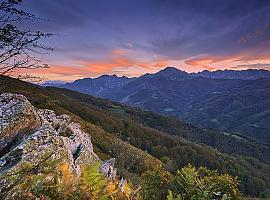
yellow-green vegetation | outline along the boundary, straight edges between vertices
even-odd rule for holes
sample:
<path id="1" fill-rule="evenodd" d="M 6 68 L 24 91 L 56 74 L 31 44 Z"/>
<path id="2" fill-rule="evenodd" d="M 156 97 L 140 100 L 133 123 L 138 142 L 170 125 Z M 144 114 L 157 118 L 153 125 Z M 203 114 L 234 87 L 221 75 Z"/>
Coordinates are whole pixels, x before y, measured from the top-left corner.
<path id="1" fill-rule="evenodd" d="M 215 171 L 212 171 L 204 167 L 200 167 L 197 169 L 190 165 L 187 166 L 178 171 L 173 182 L 174 191 L 170 190 L 167 198 L 168 200 L 185 199 L 196 199 L 200 200 L 217 199 L 227 200 L 231 199 L 238 200 L 243 199 L 242 195 L 238 189 L 239 183 L 238 179 L 227 174 L 220 174 Z"/>
<path id="2" fill-rule="evenodd" d="M 146 200 L 151 199 L 151 200 L 155 200 L 166 199 L 166 195 L 169 189 L 169 183 L 173 180 L 173 176 L 167 172 L 158 169 L 156 170 L 149 170 L 144 173 L 143 173 L 141 182 L 142 188 L 142 198 Z"/>
<path id="3" fill-rule="evenodd" d="M 51 160 L 51 153 L 47 152 L 42 161 L 36 165 L 32 165 L 31 163 L 25 163 L 19 167 L 11 174 L 2 175 L 1 179 L 2 178 L 6 180 L 11 184 L 7 185 L 0 195 L 0 197 L 4 199 L 4 198 L 11 199 L 11 195 L 15 199 L 23 198 L 28 199 L 34 199 L 38 197 L 46 196 L 51 197 L 59 197 L 61 191 L 59 183 L 58 185 L 59 179 L 59 171 L 55 170 L 57 166 L 61 163 L 61 159 Z"/>
<path id="4" fill-rule="evenodd" d="M 93 145 L 97 148 L 97 152 L 100 151 L 106 155 L 110 155 L 116 158 L 116 162 L 119 167 L 120 165 L 120 172 L 124 172 L 123 176 L 132 178 L 130 173 L 140 174 L 147 170 L 151 169 L 152 170 L 163 167 L 161 161 L 141 150 L 121 140 L 115 136 L 110 134 L 102 129 L 92 124 L 88 123 L 83 120 L 79 120 L 82 126 L 86 132 L 91 133 L 92 141 Z M 100 154 L 101 158 L 106 159 L 106 158 L 101 157 L 105 155 Z"/>
<path id="5" fill-rule="evenodd" d="M 81 176 L 78 176 L 70 170 L 68 163 L 63 163 L 59 162 L 48 163 L 46 162 L 42 163 L 43 168 L 37 172 L 30 171 L 26 174 L 21 172 L 22 177 L 12 186 L 14 191 L 12 198 L 19 199 L 17 198 L 30 199 L 44 199 L 61 200 L 59 199 L 74 200 L 88 199 L 95 200 L 107 200 L 114 199 L 123 200 L 140 199 L 138 190 L 129 183 L 125 183 L 120 189 L 119 184 L 120 180 L 116 179 L 112 180 L 108 178 L 103 174 L 98 171 L 101 165 L 100 161 L 84 167 Z"/>
<path id="6" fill-rule="evenodd" d="M 143 181 L 142 198 L 145 199 L 160 200 L 158 199 L 177 200 L 213 200 L 211 199 L 220 200 L 240 200 L 244 198 L 238 188 L 239 184 L 239 180 L 238 179 L 227 174 L 220 174 L 215 171 L 212 171 L 204 167 L 200 167 L 197 169 L 190 165 L 189 165 L 177 171 L 177 173 L 175 176 L 171 176 L 161 171 L 148 171 L 142 176 L 144 177 Z"/>
<path id="7" fill-rule="evenodd" d="M 119 182 L 121 182 L 117 179 L 112 181 L 112 180 L 107 179 L 104 175 L 104 174 L 99 173 L 99 169 L 101 165 L 101 162 L 97 162 L 92 165 L 88 166 L 83 170 L 81 187 L 84 192 L 88 195 L 87 198 L 92 199 L 102 200 L 117 199 L 140 199 L 138 191 L 129 183 L 125 183 L 121 188 L 120 190 L 119 186 Z M 80 198 L 82 199 L 86 198 L 84 197 L 85 198 Z"/>

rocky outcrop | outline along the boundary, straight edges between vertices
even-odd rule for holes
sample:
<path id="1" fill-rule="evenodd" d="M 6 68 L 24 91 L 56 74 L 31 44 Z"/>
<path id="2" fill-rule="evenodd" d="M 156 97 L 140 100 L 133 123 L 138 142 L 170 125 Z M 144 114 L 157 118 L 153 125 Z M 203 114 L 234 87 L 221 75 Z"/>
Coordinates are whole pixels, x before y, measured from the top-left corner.
<path id="1" fill-rule="evenodd" d="M 41 123 L 39 119 L 38 115 L 36 111 L 30 103 L 25 97 L 21 95 L 7 94 L 2 94 L 0 98 L 0 157 L 8 151 L 15 145 L 19 143 L 22 139 L 24 137 L 32 133 L 32 131 L 38 127 Z"/>
<path id="2" fill-rule="evenodd" d="M 115 163 L 115 158 L 112 158 L 106 161 L 102 161 L 102 164 L 100 168 L 100 172 L 104 174 L 109 178 L 113 180 L 116 178 L 117 173 L 117 169 L 114 167 Z"/>
<path id="3" fill-rule="evenodd" d="M 81 129 L 79 124 L 72 122 L 68 115 L 63 115 L 57 116 L 52 110 L 43 110 L 34 108 L 28 100 L 23 95 L 9 94 L 0 94 L 0 195 L 0 199 L 9 199 L 21 190 L 15 186 L 24 179 L 28 174 L 43 174 L 50 169 L 55 170 L 64 163 L 67 167 L 74 175 L 79 177 L 83 166 L 88 165 L 98 160 L 98 156 L 94 153 L 91 141 L 90 136 Z M 41 181 L 46 181 L 48 177 L 44 177 Z"/>

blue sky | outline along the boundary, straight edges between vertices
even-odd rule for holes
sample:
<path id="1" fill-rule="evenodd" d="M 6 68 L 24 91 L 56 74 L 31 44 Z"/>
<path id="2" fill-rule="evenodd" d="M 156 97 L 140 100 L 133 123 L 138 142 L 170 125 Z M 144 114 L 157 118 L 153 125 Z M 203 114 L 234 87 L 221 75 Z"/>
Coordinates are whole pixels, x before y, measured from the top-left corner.
<path id="1" fill-rule="evenodd" d="M 128 0 L 25 0 L 22 6 L 42 19 L 26 25 L 47 32 L 55 33 L 57 35 L 44 42 L 55 49 L 53 53 L 42 57 L 51 67 L 46 73 L 45 77 L 49 79 L 66 80 L 72 80 L 83 77 L 94 77 L 103 74 L 112 74 L 132 76 L 138 76 L 147 72 L 155 72 L 171 64 L 180 69 L 190 72 L 194 72 L 203 70 L 260 68 L 269 69 L 270 63 L 270 1 L 262 0 Z M 35 73 L 45 73 L 43 69 Z"/>

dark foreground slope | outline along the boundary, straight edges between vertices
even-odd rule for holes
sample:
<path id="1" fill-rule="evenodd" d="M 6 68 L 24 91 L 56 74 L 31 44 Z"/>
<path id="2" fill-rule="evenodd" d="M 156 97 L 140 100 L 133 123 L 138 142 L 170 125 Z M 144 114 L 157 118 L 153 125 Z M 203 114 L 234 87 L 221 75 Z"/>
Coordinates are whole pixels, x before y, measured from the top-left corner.
<path id="1" fill-rule="evenodd" d="M 155 167 L 161 165 L 159 159 L 165 162 L 168 170 L 174 172 L 176 168 L 186 165 L 190 163 L 197 166 L 206 166 L 212 169 L 216 169 L 222 172 L 227 172 L 233 175 L 239 176 L 241 180 L 241 189 L 247 194 L 257 196 L 270 187 L 270 166 L 259 161 L 257 159 L 245 156 L 244 152 L 239 155 L 228 155 L 205 145 L 203 134 L 205 133 L 210 138 L 212 133 L 209 133 L 185 123 L 172 121 L 177 119 L 168 118 L 148 112 L 137 110 L 107 101 L 102 100 L 63 89 L 49 88 L 43 88 L 17 80 L 9 79 L 2 77 L 0 83 L 0 91 L 18 93 L 24 94 L 37 108 L 48 108 L 54 110 L 58 113 L 66 113 L 72 115 L 74 119 L 80 121 L 83 126 L 92 136 L 93 143 L 102 158 L 109 155 L 117 158 L 121 173 L 127 174 L 134 179 L 144 171 Z M 226 136 L 225 134 L 224 138 L 229 138 L 232 142 L 237 141 L 236 144 L 239 145 L 239 149 L 245 148 L 249 145 L 253 145 L 255 150 L 257 145 L 250 140 L 244 139 L 233 139 L 238 136 Z M 167 128 L 176 122 L 178 123 L 178 129 Z M 248 143 L 246 145 L 241 143 L 242 140 Z M 236 150 L 228 153 L 237 154 Z M 267 148 L 267 146 L 262 147 Z"/>

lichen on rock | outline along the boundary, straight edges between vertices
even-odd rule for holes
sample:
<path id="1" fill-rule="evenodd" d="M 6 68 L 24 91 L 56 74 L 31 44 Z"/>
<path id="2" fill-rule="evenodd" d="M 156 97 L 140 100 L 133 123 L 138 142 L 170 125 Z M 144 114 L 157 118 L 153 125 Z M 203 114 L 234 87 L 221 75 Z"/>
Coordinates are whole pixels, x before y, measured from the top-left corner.
<path id="1" fill-rule="evenodd" d="M 28 100 L 24 96 L 15 94 L 6 93 L 0 95 L 0 195 L 0 199 L 12 199 L 11 197 L 22 192 L 22 188 L 16 186 L 22 184 L 29 175 L 35 175 L 38 177 L 45 175 L 40 181 L 47 181 L 50 173 L 46 174 L 49 168 L 55 169 L 64 163 L 75 177 L 80 177 L 82 166 L 91 164 L 99 159 L 93 150 L 93 146 L 89 135 L 83 131 L 78 123 L 74 123 L 68 115 L 63 115 L 57 116 L 52 110 L 43 110 L 34 108 Z"/>
<path id="2" fill-rule="evenodd" d="M 34 129 L 40 125 L 40 121 L 35 109 L 27 99 L 23 95 L 19 95 L 7 93 L 1 95 L 0 100 L 0 157 L 11 148 L 15 145 L 20 142 L 22 138 L 30 134 Z"/>

